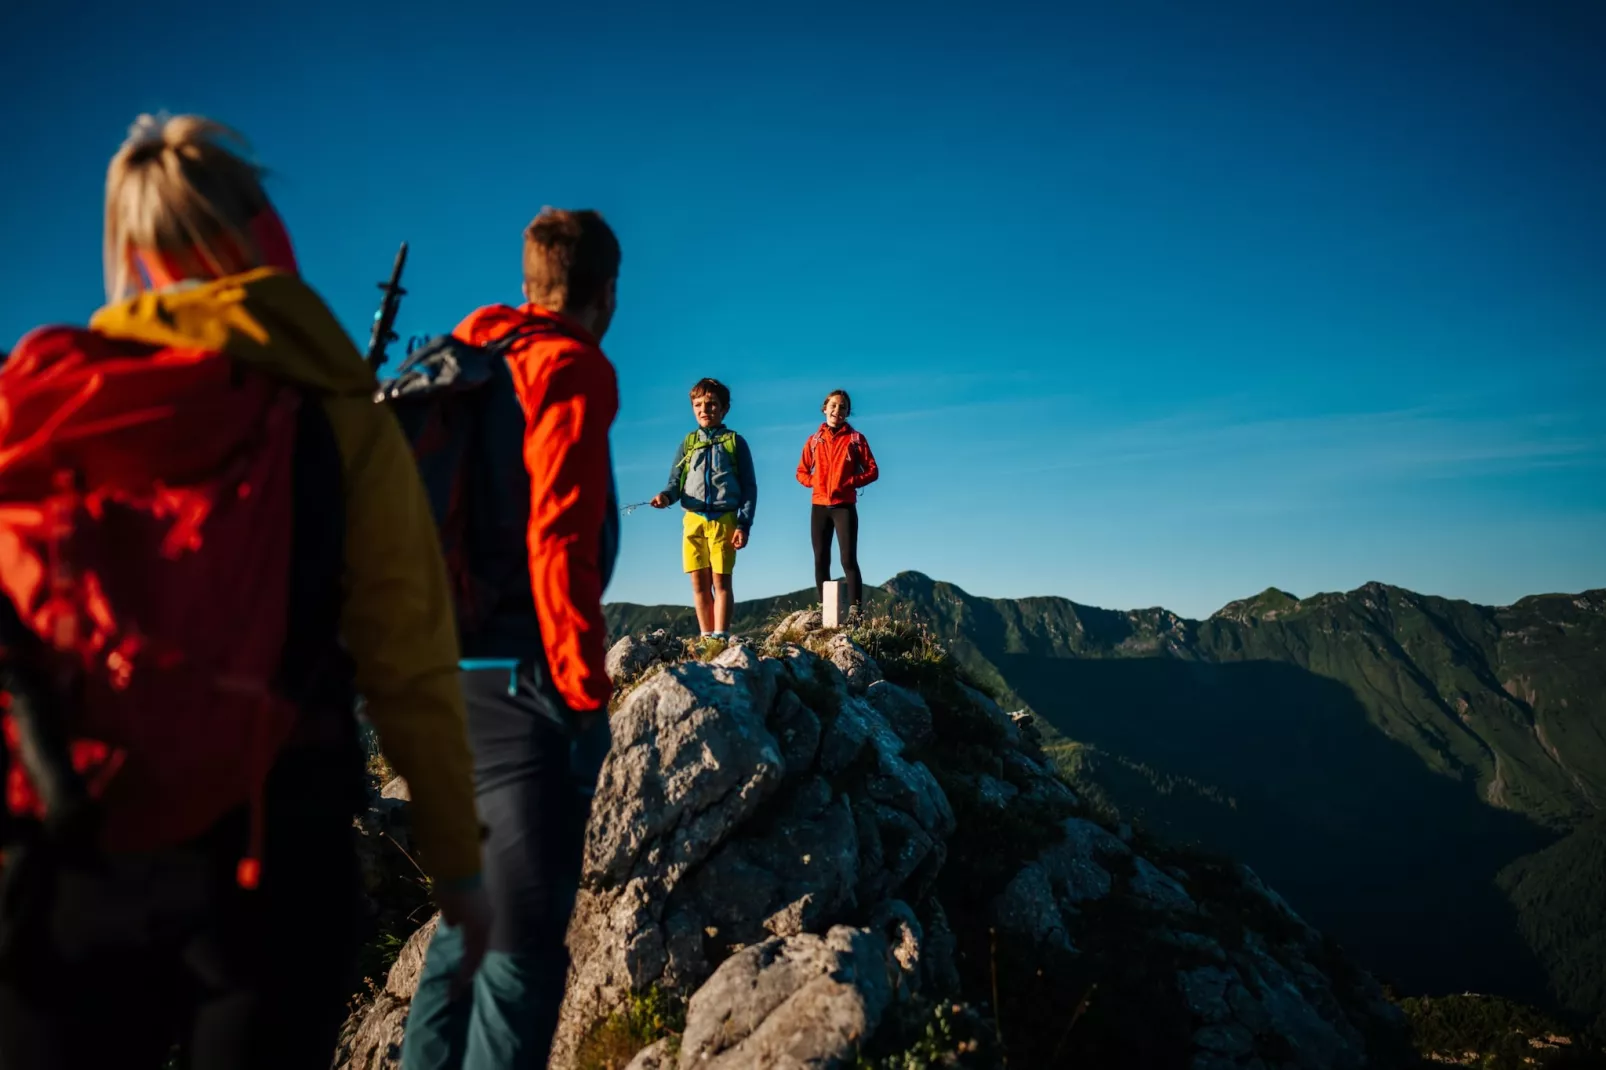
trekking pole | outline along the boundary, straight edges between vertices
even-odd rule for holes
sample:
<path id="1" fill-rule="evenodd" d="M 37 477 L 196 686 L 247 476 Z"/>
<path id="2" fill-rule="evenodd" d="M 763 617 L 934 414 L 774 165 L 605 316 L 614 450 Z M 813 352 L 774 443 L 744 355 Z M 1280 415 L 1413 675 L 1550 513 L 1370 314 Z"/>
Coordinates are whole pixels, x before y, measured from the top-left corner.
<path id="1" fill-rule="evenodd" d="M 370 341 L 366 356 L 369 366 L 376 371 L 386 358 L 386 346 L 398 337 L 393 328 L 401 297 L 406 293 L 400 282 L 408 250 L 407 242 L 402 242 L 398 251 L 389 280 L 378 284 L 384 295 L 380 306 L 375 315 Z"/>

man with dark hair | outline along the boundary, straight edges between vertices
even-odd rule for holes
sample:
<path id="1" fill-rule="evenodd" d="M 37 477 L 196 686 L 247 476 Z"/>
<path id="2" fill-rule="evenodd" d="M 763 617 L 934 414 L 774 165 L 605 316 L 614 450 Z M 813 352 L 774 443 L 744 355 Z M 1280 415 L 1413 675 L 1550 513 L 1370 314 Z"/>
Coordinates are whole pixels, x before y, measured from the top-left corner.
<path id="1" fill-rule="evenodd" d="M 546 209 L 524 231 L 524 306 L 491 305 L 474 311 L 452 333 L 465 344 L 505 348 L 480 418 L 479 450 L 464 501 L 466 573 L 482 580 L 474 592 L 476 628 L 462 639 L 463 677 L 480 815 L 487 829 L 483 870 L 495 914 L 489 950 L 475 980 L 472 998 L 455 999 L 450 985 L 463 948 L 460 934 L 443 924 L 432 941 L 409 1016 L 402 1060 L 405 1070 L 496 1070 L 546 1066 L 567 976 L 566 929 L 579 881 L 587 803 L 597 767 L 586 768 L 578 787 L 571 766 L 571 744 L 578 739 L 594 757 L 605 752 L 610 681 L 605 670 L 606 629 L 600 601 L 612 571 L 618 544 L 618 515 L 608 435 L 619 405 L 615 370 L 599 346 L 614 314 L 621 248 L 598 212 Z"/>

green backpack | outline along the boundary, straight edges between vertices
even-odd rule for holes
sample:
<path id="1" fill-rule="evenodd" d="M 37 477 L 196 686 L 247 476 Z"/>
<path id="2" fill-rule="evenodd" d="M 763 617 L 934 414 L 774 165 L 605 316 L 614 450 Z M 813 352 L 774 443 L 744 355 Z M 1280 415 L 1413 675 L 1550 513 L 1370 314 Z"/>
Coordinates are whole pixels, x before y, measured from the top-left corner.
<path id="1" fill-rule="evenodd" d="M 734 431 L 727 430 L 717 438 L 706 441 L 699 441 L 699 431 L 689 432 L 683 441 L 683 456 L 680 467 L 680 475 L 682 487 L 695 454 L 699 450 L 716 446 L 722 447 L 730 457 L 733 472 L 739 471 L 737 466 L 736 435 Z"/>

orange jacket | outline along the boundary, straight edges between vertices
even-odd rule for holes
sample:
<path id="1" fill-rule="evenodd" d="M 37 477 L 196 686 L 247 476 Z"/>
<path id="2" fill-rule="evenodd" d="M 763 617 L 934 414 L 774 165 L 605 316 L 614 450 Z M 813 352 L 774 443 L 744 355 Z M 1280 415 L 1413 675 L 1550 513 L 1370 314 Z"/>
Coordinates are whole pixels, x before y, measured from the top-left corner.
<path id="1" fill-rule="evenodd" d="M 611 570 L 612 547 L 604 548 L 614 498 L 608 433 L 619 408 L 616 372 L 592 334 L 569 318 L 528 303 L 516 309 L 505 305 L 485 306 L 468 315 L 452 334 L 464 342 L 483 346 L 533 318 L 553 322 L 561 334 L 540 334 L 515 344 L 507 357 L 526 422 L 522 457 L 531 482 L 527 541 L 529 572 L 543 645 L 555 687 L 572 710 L 591 711 L 605 707 L 613 689 L 605 669 L 606 631 L 601 602 L 607 572 Z"/>
<path id="2" fill-rule="evenodd" d="M 845 422 L 835 431 L 825 424 L 805 442 L 797 472 L 798 482 L 813 489 L 812 504 L 830 506 L 856 503 L 858 489 L 876 481 L 879 474 L 877 464 L 865 437 Z"/>

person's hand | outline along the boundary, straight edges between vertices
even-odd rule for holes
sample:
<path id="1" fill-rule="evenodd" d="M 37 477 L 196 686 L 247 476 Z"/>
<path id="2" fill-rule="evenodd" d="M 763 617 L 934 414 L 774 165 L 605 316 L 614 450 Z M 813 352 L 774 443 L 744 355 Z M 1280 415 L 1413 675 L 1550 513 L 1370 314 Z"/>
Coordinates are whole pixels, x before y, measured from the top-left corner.
<path id="1" fill-rule="evenodd" d="M 748 532 L 739 529 L 734 532 L 732 539 L 732 547 L 739 550 L 745 547 L 749 540 Z"/>
<path id="2" fill-rule="evenodd" d="M 649 505 L 656 509 L 661 509 L 665 508 L 670 504 L 669 497 L 666 493 L 661 492 L 650 500 Z"/>
<path id="3" fill-rule="evenodd" d="M 471 990 L 474 977 L 487 950 L 493 916 L 491 904 L 482 885 L 465 891 L 440 891 L 435 894 L 443 922 L 461 931 L 464 951 L 460 967 L 450 986 L 449 998 L 454 1001 Z"/>

